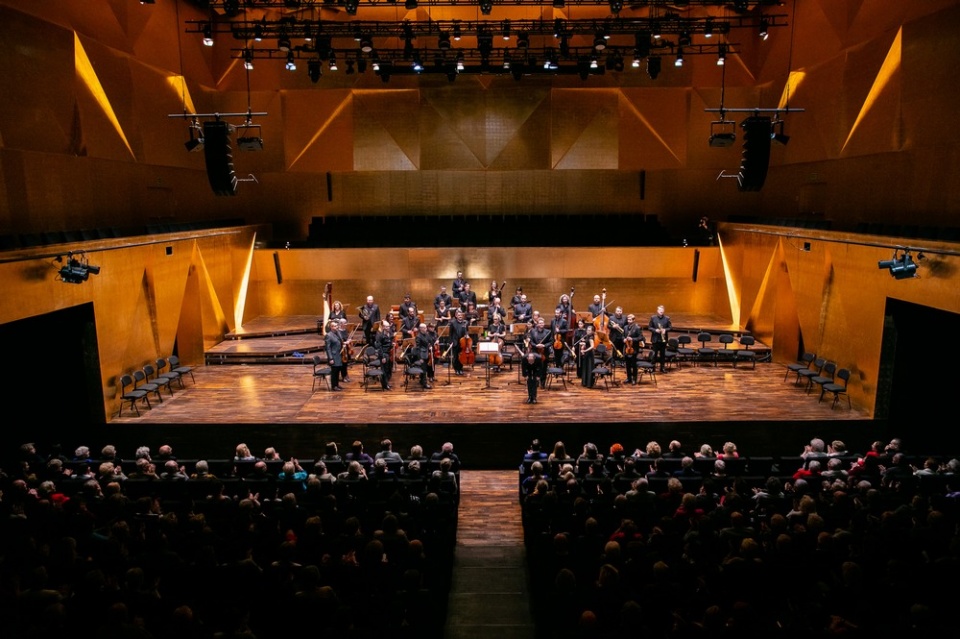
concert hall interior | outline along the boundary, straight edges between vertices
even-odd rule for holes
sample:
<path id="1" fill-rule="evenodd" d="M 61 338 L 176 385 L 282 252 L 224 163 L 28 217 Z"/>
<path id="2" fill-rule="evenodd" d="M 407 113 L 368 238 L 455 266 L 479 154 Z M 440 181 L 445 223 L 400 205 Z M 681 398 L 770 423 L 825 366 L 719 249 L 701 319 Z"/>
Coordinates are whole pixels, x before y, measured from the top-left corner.
<path id="1" fill-rule="evenodd" d="M 531 440 L 565 441 L 574 456 L 587 441 L 641 450 L 647 442 L 679 439 L 687 449 L 734 440 L 747 457 L 794 459 L 812 438 L 839 439 L 866 458 L 873 442 L 902 438 L 920 466 L 927 454 L 944 462 L 960 454 L 960 432 L 948 424 L 956 378 L 947 352 L 960 337 L 960 133 L 953 110 L 960 102 L 960 0 L 100 0 L 0 1 L 0 295 L 0 327 L 8 416 L 0 438 L 0 506 L 8 532 L 19 521 L 10 497 L 26 441 L 43 451 L 114 445 L 131 464 L 138 446 L 168 444 L 185 460 L 221 459 L 228 468 L 238 442 L 318 460 L 327 442 L 376 444 L 388 437 L 401 452 L 453 442 L 463 464 L 465 498 L 470 472 L 502 473 L 515 508 L 517 468 Z M 478 297 L 475 328 L 448 327 L 384 340 L 385 357 L 366 351 L 389 328 L 362 324 L 367 297 L 386 315 L 409 295 L 428 324 L 441 286 L 451 294 L 460 271 Z M 482 484 L 471 525 L 494 532 L 521 525 L 497 504 Z M 593 336 L 549 329 L 564 294 Z M 586 310 L 597 296 L 606 311 L 635 315 L 644 343 L 624 342 L 619 321 Z M 490 282 L 503 294 L 505 337 L 489 340 Z M 519 288 L 546 321 L 546 334 L 518 316 L 509 299 Z M 347 322 L 336 334 L 324 320 L 334 301 L 341 301 Z M 4 542 L 0 570 L 18 554 Z M 260 636 L 291 629 L 265 621 Z M 337 391 L 338 357 L 350 363 Z M 663 362 L 653 328 L 664 331 Z"/>

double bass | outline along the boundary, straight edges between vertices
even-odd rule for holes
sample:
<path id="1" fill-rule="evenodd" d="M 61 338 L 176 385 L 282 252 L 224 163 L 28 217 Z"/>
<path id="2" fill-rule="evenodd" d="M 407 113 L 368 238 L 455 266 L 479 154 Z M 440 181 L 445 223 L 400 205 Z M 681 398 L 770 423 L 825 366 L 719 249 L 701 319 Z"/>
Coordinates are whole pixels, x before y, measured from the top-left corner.
<path id="1" fill-rule="evenodd" d="M 472 366 L 475 362 L 475 354 L 472 348 L 473 342 L 468 331 L 459 341 L 460 352 L 458 357 L 460 364 L 467 366 Z"/>
<path id="2" fill-rule="evenodd" d="M 599 343 L 604 344 L 610 342 L 609 331 L 609 317 L 606 312 L 607 305 L 606 300 L 606 288 L 602 288 L 602 292 L 600 312 L 592 321 L 596 338 Z"/>

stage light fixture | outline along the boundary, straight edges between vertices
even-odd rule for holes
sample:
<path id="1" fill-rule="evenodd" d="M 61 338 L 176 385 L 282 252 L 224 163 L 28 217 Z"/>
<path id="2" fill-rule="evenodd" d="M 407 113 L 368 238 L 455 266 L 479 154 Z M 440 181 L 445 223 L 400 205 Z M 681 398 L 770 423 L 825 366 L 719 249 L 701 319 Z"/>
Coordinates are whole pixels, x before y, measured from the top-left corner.
<path id="1" fill-rule="evenodd" d="M 292 52 L 287 53 L 287 59 L 285 67 L 288 71 L 295 71 L 297 68 L 296 61 Z"/>
<path id="2" fill-rule="evenodd" d="M 913 260 L 908 249 L 903 249 L 898 258 L 899 249 L 895 249 L 893 258 L 888 260 L 880 260 L 878 263 L 878 269 L 887 269 L 892 277 L 898 280 L 918 277 L 917 273 L 918 265 Z M 918 260 L 923 258 L 922 253 L 919 253 Z"/>
<path id="3" fill-rule="evenodd" d="M 479 0 L 479 4 L 482 15 L 490 15 L 492 11 L 493 5 L 493 0 Z"/>
<path id="4" fill-rule="evenodd" d="M 308 76 L 313 83 L 317 83 L 322 75 L 322 65 L 319 59 L 312 59 L 308 61 L 308 69 L 307 67 Z"/>
<path id="5" fill-rule="evenodd" d="M 90 264 L 84 252 L 80 251 L 75 253 L 71 251 L 67 253 L 66 258 L 59 256 L 56 257 L 56 262 L 63 265 L 58 270 L 58 277 L 63 283 L 79 284 L 88 280 L 90 275 L 98 275 L 102 269 L 99 266 Z"/>
<path id="6" fill-rule="evenodd" d="M 771 140 L 785 147 L 788 143 L 791 137 L 784 133 L 784 120 L 780 120 L 774 123 L 774 126 L 771 130 Z"/>
<path id="7" fill-rule="evenodd" d="M 682 47 L 679 47 L 677 51 L 677 55 L 674 63 L 676 67 L 682 67 L 684 62 L 683 51 Z"/>
<path id="8" fill-rule="evenodd" d="M 202 31 L 203 35 L 203 45 L 210 47 L 214 46 L 213 32 L 210 24 L 206 23 L 203 27 Z"/>
<path id="9" fill-rule="evenodd" d="M 447 32 L 440 32 L 438 39 L 438 47 L 442 50 L 446 50 L 450 49 L 451 44 L 450 39 L 450 34 Z"/>
<path id="10" fill-rule="evenodd" d="M 243 52 L 244 68 L 248 71 L 254 69 L 253 56 L 253 52 L 249 49 L 245 49 Z"/>
<path id="11" fill-rule="evenodd" d="M 767 18 L 761 18 L 760 22 L 759 31 L 759 36 L 763 41 L 767 40 L 769 36 L 769 22 Z"/>
<path id="12" fill-rule="evenodd" d="M 718 47 L 718 58 L 716 62 L 717 66 L 725 66 L 726 51 L 727 51 L 726 45 L 721 43 Z"/>

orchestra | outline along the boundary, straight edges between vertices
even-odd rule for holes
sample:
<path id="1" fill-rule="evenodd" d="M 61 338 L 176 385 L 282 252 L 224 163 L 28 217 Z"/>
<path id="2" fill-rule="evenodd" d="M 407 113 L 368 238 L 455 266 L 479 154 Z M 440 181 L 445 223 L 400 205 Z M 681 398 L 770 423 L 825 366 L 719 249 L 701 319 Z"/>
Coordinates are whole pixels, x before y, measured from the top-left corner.
<path id="1" fill-rule="evenodd" d="M 611 313 L 606 288 L 594 296 L 586 311 L 578 315 L 572 306 L 573 287 L 558 297 L 552 318 L 547 322 L 519 285 L 508 309 L 501 299 L 505 284 L 492 280 L 488 294 L 489 304 L 478 306 L 469 283 L 459 271 L 453 283 L 454 296 L 448 295 L 446 286 L 440 286 L 434 301 L 435 316 L 428 325 L 409 292 L 404 295 L 397 320 L 391 311 L 383 318 L 371 294 L 358 308 L 360 323 L 352 332 L 347 330 L 345 306 L 338 300 L 332 301 L 325 320 L 337 330 L 328 338 L 329 346 L 339 343 L 338 358 L 331 357 L 334 387 L 348 381 L 347 372 L 352 356 L 355 331 L 362 329 L 366 347 L 359 350 L 368 360 L 365 364 L 380 366 L 383 373 L 380 379 L 383 390 L 390 390 L 394 362 L 423 369 L 420 385 L 428 390 L 436 380 L 436 367 L 447 365 L 459 377 L 473 371 L 478 341 L 496 342 L 496 350 L 480 348 L 490 371 L 500 373 L 504 362 L 512 369 L 515 361 L 502 355 L 519 351 L 526 377 L 533 377 L 540 389 L 546 388 L 548 366 L 575 371 L 584 388 L 594 388 L 594 369 L 600 356 L 614 367 L 623 366 L 626 378 L 625 387 L 639 384 L 638 361 L 642 356 L 665 373 L 665 352 L 672 323 L 661 304 L 645 325 L 637 321 L 637 315 L 617 305 Z M 614 375 L 614 386 L 621 386 Z"/>

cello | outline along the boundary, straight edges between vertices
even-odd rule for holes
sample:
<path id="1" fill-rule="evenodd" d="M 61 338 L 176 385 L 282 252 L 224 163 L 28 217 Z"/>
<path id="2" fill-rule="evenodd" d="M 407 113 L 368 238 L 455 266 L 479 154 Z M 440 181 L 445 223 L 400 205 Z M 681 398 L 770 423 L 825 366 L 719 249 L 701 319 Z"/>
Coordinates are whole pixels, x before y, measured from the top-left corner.
<path id="1" fill-rule="evenodd" d="M 460 352 L 458 357 L 460 364 L 467 366 L 472 366 L 475 362 L 475 354 L 472 348 L 473 343 L 468 330 L 468 332 L 459 340 Z"/>

